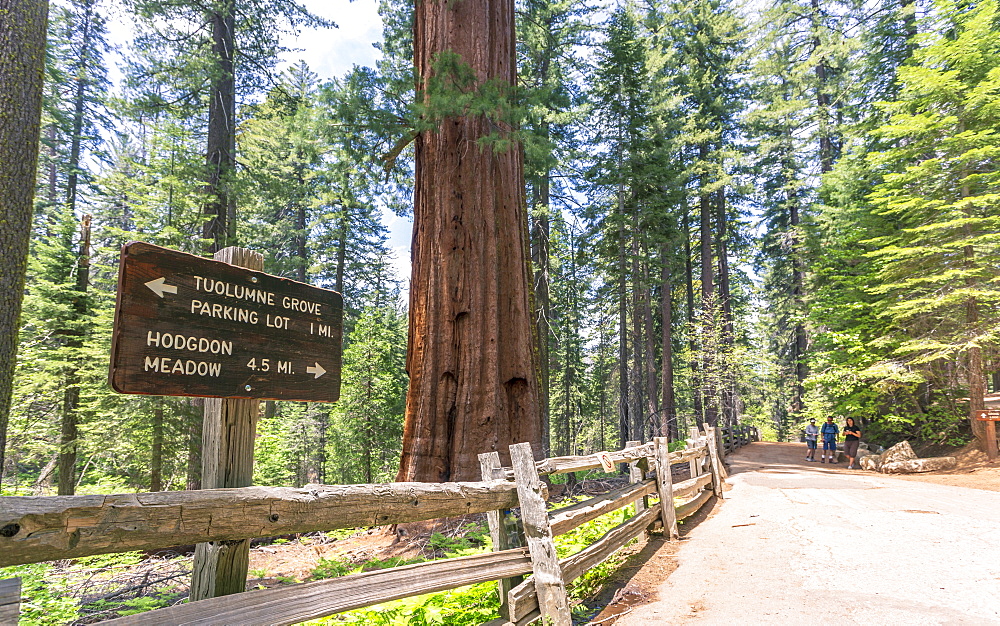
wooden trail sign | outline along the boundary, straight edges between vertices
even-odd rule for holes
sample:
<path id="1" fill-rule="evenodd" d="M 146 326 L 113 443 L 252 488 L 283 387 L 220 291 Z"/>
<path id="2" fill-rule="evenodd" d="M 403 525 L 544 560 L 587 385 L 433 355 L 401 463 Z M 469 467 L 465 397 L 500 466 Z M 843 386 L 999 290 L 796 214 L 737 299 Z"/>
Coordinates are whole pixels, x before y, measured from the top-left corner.
<path id="1" fill-rule="evenodd" d="M 109 378 L 112 388 L 120 393 L 329 402 L 338 400 L 341 374 L 342 296 L 334 291 L 141 242 L 131 242 L 122 248 Z"/>
<path id="2" fill-rule="evenodd" d="M 975 412 L 977 419 L 987 421 L 1000 421 L 1000 409 L 986 409 L 984 410 L 979 410 Z"/>

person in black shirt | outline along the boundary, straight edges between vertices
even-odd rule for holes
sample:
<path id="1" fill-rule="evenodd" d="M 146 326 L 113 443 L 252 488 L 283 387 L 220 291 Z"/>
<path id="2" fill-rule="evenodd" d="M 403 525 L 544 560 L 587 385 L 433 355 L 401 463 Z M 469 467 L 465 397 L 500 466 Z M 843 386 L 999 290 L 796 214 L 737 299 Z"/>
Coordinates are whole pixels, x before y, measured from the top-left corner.
<path id="1" fill-rule="evenodd" d="M 844 447 L 844 452 L 849 461 L 848 469 L 853 469 L 860 441 L 861 431 L 859 427 L 855 425 L 855 420 L 851 417 L 847 417 L 843 432 L 845 436 Z"/>

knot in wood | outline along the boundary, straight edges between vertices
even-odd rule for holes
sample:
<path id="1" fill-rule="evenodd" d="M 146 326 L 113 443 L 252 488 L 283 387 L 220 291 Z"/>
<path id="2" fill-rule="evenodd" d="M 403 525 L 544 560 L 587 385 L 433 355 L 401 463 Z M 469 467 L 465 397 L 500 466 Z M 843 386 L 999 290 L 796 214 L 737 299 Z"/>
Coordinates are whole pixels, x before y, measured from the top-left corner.
<path id="1" fill-rule="evenodd" d="M 11 523 L 4 526 L 0 529 L 0 537 L 9 538 L 13 537 L 18 534 L 21 528 L 19 524 L 15 523 Z"/>
<path id="2" fill-rule="evenodd" d="M 279 519 L 279 515 L 277 514 L 270 514 L 268 518 L 270 522 L 274 523 L 278 521 Z"/>

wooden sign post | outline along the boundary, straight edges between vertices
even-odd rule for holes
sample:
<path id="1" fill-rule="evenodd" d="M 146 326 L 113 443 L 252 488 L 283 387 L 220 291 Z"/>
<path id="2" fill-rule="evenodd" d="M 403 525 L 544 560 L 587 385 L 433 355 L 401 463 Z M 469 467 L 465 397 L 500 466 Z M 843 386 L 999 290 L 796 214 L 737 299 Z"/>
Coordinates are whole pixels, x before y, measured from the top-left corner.
<path id="1" fill-rule="evenodd" d="M 986 452 L 988 459 L 992 462 L 997 460 L 998 456 L 998 450 L 996 430 L 996 422 L 1000 420 L 1000 409 L 984 409 L 975 411 L 975 418 L 985 422 L 986 436 Z"/>
<path id="2" fill-rule="evenodd" d="M 260 398 L 305 401 L 334 401 L 339 397 L 342 323 L 342 299 L 338 293 L 263 273 L 263 255 L 237 247 L 221 249 L 211 260 L 135 241 L 122 248 L 109 380 L 112 388 L 121 393 L 206 397 L 202 441 L 202 485 L 204 489 L 248 487 L 252 484 L 254 443 Z M 201 543 L 196 546 L 190 598 L 196 600 L 246 591 L 250 540 Z"/>

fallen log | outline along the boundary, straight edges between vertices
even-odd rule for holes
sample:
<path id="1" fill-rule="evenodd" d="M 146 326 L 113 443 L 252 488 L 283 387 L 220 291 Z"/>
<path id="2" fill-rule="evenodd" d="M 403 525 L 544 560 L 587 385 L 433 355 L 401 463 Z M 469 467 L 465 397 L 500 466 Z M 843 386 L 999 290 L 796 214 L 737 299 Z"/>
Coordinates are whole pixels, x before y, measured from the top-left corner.
<path id="1" fill-rule="evenodd" d="M 880 472 L 890 474 L 902 474 L 917 473 L 941 470 L 952 469 L 957 466 L 957 459 L 954 457 L 932 457 L 930 458 L 921 458 L 896 461 L 882 464 Z"/>

